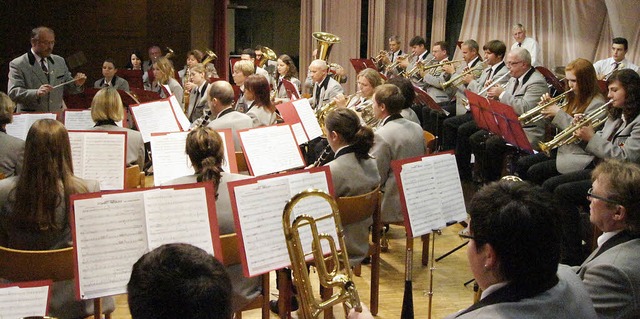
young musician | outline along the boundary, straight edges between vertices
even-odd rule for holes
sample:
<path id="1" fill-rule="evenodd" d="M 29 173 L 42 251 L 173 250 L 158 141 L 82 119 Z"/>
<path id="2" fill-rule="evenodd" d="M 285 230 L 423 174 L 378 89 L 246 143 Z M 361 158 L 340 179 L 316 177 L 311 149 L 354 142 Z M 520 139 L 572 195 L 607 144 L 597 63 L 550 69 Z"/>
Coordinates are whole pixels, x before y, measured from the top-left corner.
<path id="1" fill-rule="evenodd" d="M 626 54 L 628 50 L 628 43 L 627 38 L 617 37 L 612 40 L 611 53 L 611 57 L 595 62 L 594 67 L 599 80 L 607 80 L 608 78 L 614 71 L 624 69 L 631 69 L 637 72 L 639 71 L 638 66 L 626 59 Z"/>
<path id="2" fill-rule="evenodd" d="M 188 52 L 187 53 L 186 63 L 183 69 L 178 72 L 180 79 L 184 86 L 187 82 L 185 76 L 190 68 L 197 64 L 202 63 L 204 58 L 204 54 L 199 50 L 194 49 Z M 205 76 L 207 80 L 212 77 L 218 78 L 217 71 L 212 63 L 208 63 L 204 65 L 206 72 Z"/>
<path id="3" fill-rule="evenodd" d="M 118 90 L 121 90 L 129 92 L 130 91 L 128 81 L 116 75 L 117 69 L 113 60 L 109 58 L 104 61 L 102 67 L 102 74 L 104 78 L 97 80 L 94 84 L 94 88 L 112 87 Z"/>
<path id="4" fill-rule="evenodd" d="M 204 111 L 206 107 L 206 92 L 209 84 L 207 80 L 205 67 L 202 64 L 198 63 L 190 67 L 188 71 L 190 75 L 189 78 L 189 82 L 185 83 L 185 90 L 190 94 L 189 103 L 186 107 L 186 114 L 188 119 L 192 122 L 204 115 Z"/>
<path id="5" fill-rule="evenodd" d="M 243 49 L 241 56 L 241 60 L 244 60 L 249 61 L 254 65 L 254 69 L 253 73 L 260 75 L 266 78 L 271 87 L 273 80 L 273 79 L 269 73 L 263 68 L 258 66 L 257 65 L 255 61 L 256 56 L 255 54 L 255 50 L 251 49 L 245 49 L 244 51 Z"/>
<path id="6" fill-rule="evenodd" d="M 339 107 L 346 107 L 355 111 L 361 119 L 362 122 L 369 127 L 374 128 L 378 125 L 379 121 L 373 114 L 372 107 L 373 102 L 372 99 L 375 89 L 384 82 L 379 72 L 368 67 L 360 72 L 357 77 L 357 84 L 358 92 L 347 101 L 347 97 L 342 94 L 338 94 L 334 99 Z"/>
<path id="7" fill-rule="evenodd" d="M 131 52 L 129 61 L 125 67 L 128 70 L 142 70 L 142 56 L 139 51 L 135 50 Z"/>
<path id="8" fill-rule="evenodd" d="M 173 185 L 200 182 L 212 182 L 216 191 L 216 211 L 221 234 L 235 233 L 233 214 L 231 208 L 231 204 L 227 182 L 248 178 L 248 176 L 229 173 L 222 171 L 222 163 L 224 159 L 224 152 L 222 139 L 218 133 L 209 127 L 197 127 L 188 133 L 186 144 L 186 152 L 195 170 L 195 174 L 178 178 L 165 183 L 165 185 Z M 233 295 L 232 300 L 233 312 L 243 308 L 246 304 L 260 294 L 261 288 L 261 277 L 244 278 L 241 265 L 235 265 L 226 268 L 233 283 Z"/>
<path id="9" fill-rule="evenodd" d="M 159 93 L 162 98 L 166 98 L 173 94 L 180 104 L 183 100 L 183 89 L 179 82 L 174 78 L 175 72 L 171 61 L 165 57 L 160 57 L 153 65 L 153 72 L 155 79 L 150 90 Z M 168 86 L 168 90 L 164 86 Z"/>
<path id="10" fill-rule="evenodd" d="M 277 74 L 278 74 L 276 91 L 277 90 L 276 96 L 274 100 L 274 104 L 278 105 L 277 104 L 289 102 L 289 95 L 285 87 L 282 83 L 283 78 L 284 79 L 292 83 L 296 89 L 299 95 L 301 83 L 297 77 L 298 75 L 298 71 L 292 59 L 287 55 L 281 55 L 277 61 Z"/>
<path id="11" fill-rule="evenodd" d="M 564 108 L 560 108 L 557 102 L 540 111 L 560 132 L 570 125 L 575 114 L 589 114 L 605 103 L 605 98 L 600 92 L 594 67 L 588 60 L 580 58 L 569 63 L 565 69 L 568 86 L 573 91 L 566 94 L 565 100 L 567 104 Z M 578 144 L 567 144 L 559 147 L 557 151 L 550 157 L 543 153 L 539 153 L 520 158 L 517 163 L 519 176 L 540 185 L 548 178 L 562 174 L 580 170 L 592 164 L 593 155 L 586 152 Z M 540 103 L 548 103 L 550 97 L 548 93 L 542 96 Z"/>
<path id="12" fill-rule="evenodd" d="M 495 318 L 528 318 L 535 319 L 558 318 L 597 318 L 593 305 L 584 287 L 575 273 L 567 266 L 557 266 L 560 258 L 560 234 L 557 208 L 551 195 L 525 182 L 519 182 L 503 180 L 486 186 L 476 193 L 471 202 L 469 210 L 470 218 L 470 232 L 467 256 L 472 273 L 482 292 L 481 300 L 463 311 L 450 315 L 446 319 Z"/>
<path id="13" fill-rule="evenodd" d="M 70 195 L 79 193 L 96 192 L 100 190 L 98 181 L 81 179 L 73 175 L 73 168 L 68 134 L 63 124 L 55 120 L 43 119 L 35 122 L 28 132 L 25 144 L 23 172 L 19 175 L 0 180 L 0 246 L 25 250 L 49 250 L 70 247 L 72 238 L 69 224 L 67 204 Z M 74 292 L 75 286 L 73 280 L 54 283 L 49 308 L 49 315 L 61 318 L 77 318 L 89 316 L 93 313 L 93 301 L 76 301 Z M 114 311 L 113 298 L 104 298 L 102 304 L 105 312 Z"/>
<path id="14" fill-rule="evenodd" d="M 325 132 L 329 145 L 335 154 L 334 159 L 327 164 L 330 168 L 335 193 L 337 197 L 361 195 L 369 192 L 379 185 L 380 179 L 376 162 L 369 154 L 373 145 L 374 135 L 372 129 L 362 125 L 356 113 L 350 109 L 340 108 L 330 111 L 325 120 Z M 372 219 L 370 218 L 344 227 L 346 244 L 351 266 L 359 264 L 368 254 L 369 248 L 369 227 L 372 223 Z"/>
<path id="15" fill-rule="evenodd" d="M 22 169 L 24 149 L 25 144 L 22 140 L 7 134 L 6 131 L 6 125 L 11 123 L 13 119 L 13 115 L 15 108 L 14 102 L 4 93 L 0 91 L 0 145 L 3 145 L 0 149 L 0 174 L 4 175 L 5 178 L 20 174 Z"/>
<path id="16" fill-rule="evenodd" d="M 376 130 L 374 145 L 372 149 L 380 175 L 383 194 L 381 210 L 382 221 L 386 223 L 401 221 L 405 220 L 400 208 L 400 200 L 397 186 L 394 175 L 391 169 L 391 161 L 401 159 L 424 155 L 426 151 L 422 128 L 415 123 L 403 118 L 400 114 L 404 104 L 404 98 L 399 88 L 391 84 L 384 84 L 376 88 L 373 99 L 373 110 L 376 117 L 381 120 L 381 126 Z"/>
<path id="17" fill-rule="evenodd" d="M 244 60 L 236 62 L 233 66 L 233 70 L 232 77 L 235 84 L 237 86 L 240 88 L 240 96 L 237 101 L 235 109 L 240 112 L 246 113 L 253 103 L 253 100 L 247 99 L 244 95 L 245 88 L 244 84 L 247 78 L 255 72 L 255 68 L 254 64 L 250 61 Z"/>
<path id="18" fill-rule="evenodd" d="M 145 148 L 141 133 L 137 131 L 124 127 L 120 127 L 115 123 L 123 120 L 124 114 L 123 104 L 120 96 L 114 88 L 104 88 L 97 92 L 92 101 L 91 108 L 91 112 L 92 120 L 96 123 L 92 130 L 105 131 L 123 131 L 127 133 L 127 142 L 126 161 L 128 165 L 138 165 L 141 169 L 145 167 Z"/>
<path id="19" fill-rule="evenodd" d="M 262 76 L 256 74 L 248 77 L 244 85 L 245 89 L 244 94 L 246 99 L 253 100 L 253 102 L 245 114 L 249 115 L 253 121 L 253 127 L 267 126 L 275 124 L 277 118 L 276 109 L 270 99 L 270 90 L 268 81 Z"/>

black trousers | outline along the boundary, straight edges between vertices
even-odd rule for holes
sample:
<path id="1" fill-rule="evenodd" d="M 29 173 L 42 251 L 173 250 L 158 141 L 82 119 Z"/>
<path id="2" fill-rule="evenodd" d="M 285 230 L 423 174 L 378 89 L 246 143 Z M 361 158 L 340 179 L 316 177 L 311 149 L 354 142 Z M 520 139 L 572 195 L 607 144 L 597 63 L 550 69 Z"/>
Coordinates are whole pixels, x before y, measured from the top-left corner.
<path id="1" fill-rule="evenodd" d="M 556 162 L 557 153 L 554 149 L 550 157 L 543 153 L 539 153 L 519 158 L 516 164 L 516 172 L 518 176 L 525 180 L 531 181 L 533 183 L 540 185 L 549 178 L 556 176 L 561 174 L 557 171 Z"/>

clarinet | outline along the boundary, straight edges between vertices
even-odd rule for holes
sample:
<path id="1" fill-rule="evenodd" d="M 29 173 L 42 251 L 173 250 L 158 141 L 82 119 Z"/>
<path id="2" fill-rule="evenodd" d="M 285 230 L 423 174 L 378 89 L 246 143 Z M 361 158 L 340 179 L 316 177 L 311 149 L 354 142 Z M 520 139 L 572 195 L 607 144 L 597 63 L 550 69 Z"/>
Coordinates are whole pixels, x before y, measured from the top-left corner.
<path id="1" fill-rule="evenodd" d="M 195 121 L 193 123 L 191 126 L 191 128 L 199 127 L 201 128 L 205 127 L 209 124 L 211 115 L 212 115 L 212 111 L 213 110 L 209 109 L 199 118 Z"/>
<path id="2" fill-rule="evenodd" d="M 317 160 L 311 165 L 306 168 L 310 168 L 322 166 L 330 162 L 334 159 L 334 154 L 329 145 L 327 145 Z"/>

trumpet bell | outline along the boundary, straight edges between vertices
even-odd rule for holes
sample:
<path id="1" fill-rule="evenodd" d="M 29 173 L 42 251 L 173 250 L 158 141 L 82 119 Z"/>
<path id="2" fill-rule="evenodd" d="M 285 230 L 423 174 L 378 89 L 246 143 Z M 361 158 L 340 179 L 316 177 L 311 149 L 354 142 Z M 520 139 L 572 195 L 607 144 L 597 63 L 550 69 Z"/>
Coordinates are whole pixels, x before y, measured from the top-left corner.
<path id="1" fill-rule="evenodd" d="M 327 61 L 333 44 L 341 42 L 341 38 L 331 33 L 323 32 L 314 32 L 311 36 L 318 41 L 318 59 L 321 59 Z"/>

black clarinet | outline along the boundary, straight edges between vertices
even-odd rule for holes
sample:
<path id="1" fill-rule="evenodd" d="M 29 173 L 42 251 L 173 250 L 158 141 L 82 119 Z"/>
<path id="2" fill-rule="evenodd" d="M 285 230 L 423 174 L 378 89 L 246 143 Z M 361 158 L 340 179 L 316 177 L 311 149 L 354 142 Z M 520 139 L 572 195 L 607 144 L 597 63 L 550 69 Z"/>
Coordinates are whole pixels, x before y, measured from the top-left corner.
<path id="1" fill-rule="evenodd" d="M 310 166 L 308 167 L 317 167 L 325 165 L 333 160 L 335 155 L 330 146 L 328 144 L 323 150 L 323 151 L 315 162 Z"/>

